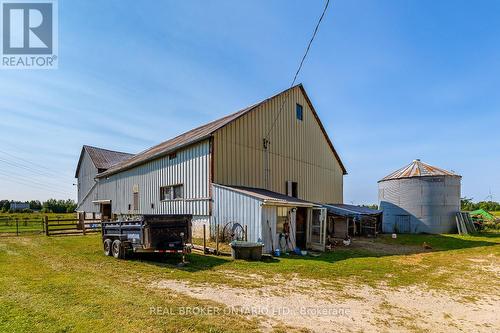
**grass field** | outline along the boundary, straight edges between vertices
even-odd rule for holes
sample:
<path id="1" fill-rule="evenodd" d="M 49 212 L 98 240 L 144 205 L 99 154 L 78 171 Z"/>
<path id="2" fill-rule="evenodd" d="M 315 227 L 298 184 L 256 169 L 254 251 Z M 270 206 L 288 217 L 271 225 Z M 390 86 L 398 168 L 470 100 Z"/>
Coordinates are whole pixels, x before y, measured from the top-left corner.
<path id="1" fill-rule="evenodd" d="M 188 256 L 189 266 L 176 267 L 179 258 L 153 258 L 137 257 L 130 260 L 118 260 L 102 255 L 99 236 L 55 237 L 34 236 L 0 238 L 0 332 L 88 332 L 126 332 L 242 332 L 255 331 L 262 328 L 258 318 L 229 313 L 223 316 L 186 314 L 182 315 L 162 314 L 151 314 L 151 308 L 177 309 L 181 306 L 207 308 L 219 304 L 212 300 L 203 300 L 169 289 L 154 289 L 150 285 L 157 281 L 177 281 L 220 288 L 250 290 L 297 279 L 318 283 L 326 289 L 346 289 L 366 284 L 378 290 L 382 288 L 405 288 L 417 286 L 428 290 L 459 295 L 498 294 L 498 270 L 477 269 L 478 261 L 487 259 L 489 265 L 499 266 L 500 250 L 500 234 L 485 234 L 478 236 L 436 235 L 403 235 L 394 240 L 389 237 L 355 242 L 353 248 L 344 248 L 315 257 L 283 257 L 260 262 L 233 261 L 226 257 L 205 256 L 194 253 Z M 290 327 L 275 325 L 270 330 L 292 332 Z M 424 250 L 421 246 L 423 241 L 432 246 L 432 250 Z M 463 302 L 475 302 L 475 297 L 471 296 Z"/>

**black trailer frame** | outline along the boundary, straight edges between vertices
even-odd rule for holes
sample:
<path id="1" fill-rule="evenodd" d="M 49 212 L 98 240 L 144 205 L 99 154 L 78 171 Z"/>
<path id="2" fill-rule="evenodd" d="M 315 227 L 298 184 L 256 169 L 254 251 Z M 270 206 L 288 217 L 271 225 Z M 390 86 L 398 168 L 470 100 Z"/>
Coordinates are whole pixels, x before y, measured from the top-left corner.
<path id="1" fill-rule="evenodd" d="M 192 245 L 192 238 L 191 225 L 192 215 L 139 215 L 123 220 L 102 222 L 102 238 L 104 250 L 104 254 L 110 256 L 112 255 L 116 258 L 125 258 L 129 252 L 140 253 L 180 253 L 184 254 L 190 252 Z"/>

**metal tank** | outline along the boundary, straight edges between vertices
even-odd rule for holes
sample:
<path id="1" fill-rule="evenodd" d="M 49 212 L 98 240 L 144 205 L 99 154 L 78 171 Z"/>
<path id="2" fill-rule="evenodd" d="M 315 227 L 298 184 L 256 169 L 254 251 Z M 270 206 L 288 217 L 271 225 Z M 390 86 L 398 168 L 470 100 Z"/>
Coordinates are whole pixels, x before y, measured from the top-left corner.
<path id="1" fill-rule="evenodd" d="M 443 233 L 457 233 L 455 216 L 460 210 L 461 176 L 449 171 L 438 168 L 422 162 L 417 159 L 408 165 L 390 174 L 379 181 L 379 206 L 383 213 L 382 231 L 388 233 L 430 233 L 434 234 Z"/>

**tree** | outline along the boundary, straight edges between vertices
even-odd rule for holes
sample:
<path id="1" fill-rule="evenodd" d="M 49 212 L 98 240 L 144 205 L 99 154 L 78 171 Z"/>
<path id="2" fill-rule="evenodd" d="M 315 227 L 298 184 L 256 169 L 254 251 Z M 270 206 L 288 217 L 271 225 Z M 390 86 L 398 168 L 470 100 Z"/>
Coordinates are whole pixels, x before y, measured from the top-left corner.
<path id="1" fill-rule="evenodd" d="M 40 201 L 38 200 L 31 200 L 30 202 L 29 200 L 30 209 L 33 210 L 40 210 L 42 209 L 42 205 Z"/>
<path id="2" fill-rule="evenodd" d="M 10 208 L 10 200 L 0 200 L 0 210 L 2 210 L 4 212 L 9 210 Z"/>
<path id="3" fill-rule="evenodd" d="M 45 201 L 42 206 L 42 211 L 45 212 L 61 213 L 72 212 L 76 209 L 76 203 L 72 200 L 70 199 L 66 200 L 62 200 L 50 199 L 46 201 Z"/>

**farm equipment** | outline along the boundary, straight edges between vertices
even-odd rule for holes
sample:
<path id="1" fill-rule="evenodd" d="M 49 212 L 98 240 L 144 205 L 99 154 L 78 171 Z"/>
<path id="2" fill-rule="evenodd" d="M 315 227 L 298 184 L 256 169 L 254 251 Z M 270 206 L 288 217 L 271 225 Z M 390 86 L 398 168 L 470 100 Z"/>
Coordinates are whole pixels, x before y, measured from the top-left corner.
<path id="1" fill-rule="evenodd" d="M 135 217 L 116 221 L 102 222 L 102 237 L 104 254 L 108 256 L 113 256 L 118 259 L 125 259 L 129 253 L 182 253 L 184 263 L 184 255 L 191 250 L 191 215 L 140 215 Z"/>

